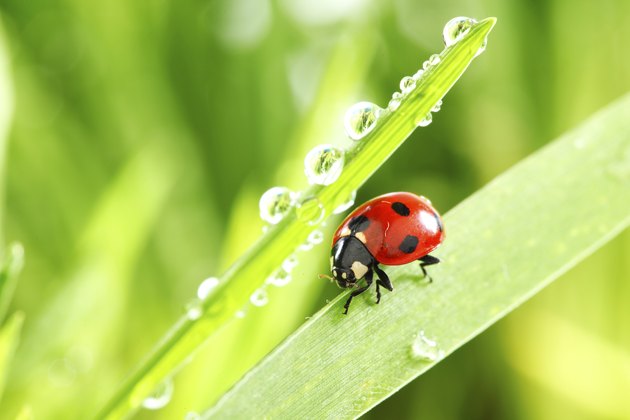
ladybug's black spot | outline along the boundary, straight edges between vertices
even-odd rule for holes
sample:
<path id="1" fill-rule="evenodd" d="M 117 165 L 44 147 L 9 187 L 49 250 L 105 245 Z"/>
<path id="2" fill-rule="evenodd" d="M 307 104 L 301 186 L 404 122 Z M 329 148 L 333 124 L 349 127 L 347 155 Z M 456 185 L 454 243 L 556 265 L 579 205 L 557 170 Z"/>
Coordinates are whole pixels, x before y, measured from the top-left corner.
<path id="1" fill-rule="evenodd" d="M 348 227 L 351 231 L 353 233 L 360 232 L 366 230 L 370 223 L 370 221 L 365 215 L 360 215 L 351 219 L 348 225 Z"/>
<path id="2" fill-rule="evenodd" d="M 402 216 L 409 216 L 410 212 L 410 210 L 406 205 L 401 202 L 393 202 L 391 206 L 394 211 L 398 214 Z"/>
<path id="3" fill-rule="evenodd" d="M 417 237 L 412 235 L 407 235 L 400 245 L 399 247 L 400 251 L 401 251 L 408 254 L 412 253 L 415 251 L 419 241 Z"/>

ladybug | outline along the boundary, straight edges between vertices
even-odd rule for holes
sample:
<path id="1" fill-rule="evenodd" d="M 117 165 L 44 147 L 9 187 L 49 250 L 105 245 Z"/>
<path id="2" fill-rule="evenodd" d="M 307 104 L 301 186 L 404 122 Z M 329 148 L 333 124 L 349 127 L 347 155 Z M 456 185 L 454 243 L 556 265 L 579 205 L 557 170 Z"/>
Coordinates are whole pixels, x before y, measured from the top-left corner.
<path id="1" fill-rule="evenodd" d="M 424 267 L 439 263 L 439 259 L 428 254 L 441 244 L 444 239 L 444 230 L 441 218 L 428 199 L 408 192 L 394 192 L 377 197 L 365 203 L 352 212 L 340 225 L 333 236 L 331 258 L 331 280 L 335 280 L 340 288 L 354 288 L 345 304 L 343 313 L 346 314 L 353 298 L 367 290 L 372 285 L 374 272 L 378 278 L 376 282 L 376 304 L 381 301 L 380 285 L 391 292 L 393 288 L 389 277 L 378 265 L 401 265 L 419 260 L 421 270 L 426 278 L 427 273 Z M 365 285 L 359 286 L 359 280 L 365 278 Z"/>

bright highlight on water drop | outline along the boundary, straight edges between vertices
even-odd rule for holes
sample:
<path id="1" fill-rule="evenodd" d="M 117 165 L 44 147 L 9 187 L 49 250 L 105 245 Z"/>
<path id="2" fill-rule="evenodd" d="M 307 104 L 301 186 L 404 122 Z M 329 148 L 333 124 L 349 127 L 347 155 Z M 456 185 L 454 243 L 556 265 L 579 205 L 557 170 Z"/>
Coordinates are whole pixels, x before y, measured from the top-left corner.
<path id="1" fill-rule="evenodd" d="M 344 119 L 344 125 L 347 135 L 353 140 L 360 140 L 374 129 L 376 125 L 382 109 L 373 103 L 367 102 L 359 102 L 350 107 L 346 113 Z"/>
<path id="2" fill-rule="evenodd" d="M 205 300 L 209 295 L 212 290 L 218 286 L 219 282 L 218 278 L 214 277 L 209 277 L 200 284 L 197 291 L 197 297 L 202 300 Z"/>
<path id="3" fill-rule="evenodd" d="M 323 144 L 315 147 L 307 154 L 304 161 L 305 169 L 305 174 L 310 184 L 325 185 L 330 185 L 338 179 L 342 172 L 344 164 L 344 151 L 331 145 Z"/>
<path id="4" fill-rule="evenodd" d="M 267 291 L 262 288 L 258 288 L 250 297 L 250 302 L 255 306 L 260 307 L 265 306 L 268 302 L 268 296 Z"/>
<path id="5" fill-rule="evenodd" d="M 411 358 L 432 362 L 442 359 L 444 356 L 444 352 L 440 350 L 436 341 L 431 339 L 426 336 L 424 331 L 421 330 L 416 337 L 415 337 L 411 347 Z"/>

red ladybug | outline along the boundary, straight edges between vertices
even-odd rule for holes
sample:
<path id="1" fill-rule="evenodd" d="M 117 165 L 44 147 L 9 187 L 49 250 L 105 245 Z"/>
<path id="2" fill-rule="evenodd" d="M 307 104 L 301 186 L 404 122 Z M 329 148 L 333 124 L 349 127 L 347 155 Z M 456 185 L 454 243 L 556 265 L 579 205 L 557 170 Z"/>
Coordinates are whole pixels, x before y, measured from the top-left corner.
<path id="1" fill-rule="evenodd" d="M 378 265 L 403 265 L 419 259 L 423 274 L 427 276 L 425 266 L 440 263 L 439 259 L 428 254 L 441 244 L 444 238 L 443 224 L 440 216 L 425 197 L 405 192 L 398 192 L 379 196 L 365 203 L 352 212 L 340 225 L 333 237 L 331 261 L 331 270 L 335 281 L 341 288 L 355 288 L 344 305 L 346 315 L 352 298 L 367 290 L 371 286 L 374 272 L 377 276 L 376 285 L 377 304 L 381 301 L 380 285 L 392 292 L 393 287 L 386 273 Z M 358 280 L 365 278 L 365 286 L 359 286 Z"/>

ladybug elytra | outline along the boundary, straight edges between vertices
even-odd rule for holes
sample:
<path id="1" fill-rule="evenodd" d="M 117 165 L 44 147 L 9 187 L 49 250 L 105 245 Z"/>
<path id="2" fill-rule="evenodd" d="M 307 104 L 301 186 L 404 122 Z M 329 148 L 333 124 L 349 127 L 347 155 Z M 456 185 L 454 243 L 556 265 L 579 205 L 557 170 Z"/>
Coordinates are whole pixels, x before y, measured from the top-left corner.
<path id="1" fill-rule="evenodd" d="M 379 196 L 365 203 L 352 212 L 340 225 L 333 237 L 331 259 L 331 270 L 334 279 L 341 288 L 354 288 L 344 306 L 346 315 L 353 298 L 367 290 L 373 282 L 374 273 L 376 273 L 376 303 L 381 302 L 380 286 L 392 292 L 393 288 L 389 277 L 378 265 L 402 265 L 418 260 L 423 274 L 427 277 L 426 266 L 439 263 L 439 259 L 428 254 L 441 244 L 444 238 L 444 231 L 441 217 L 426 198 L 405 192 L 398 192 Z M 360 286 L 358 281 L 365 278 L 365 285 Z"/>

